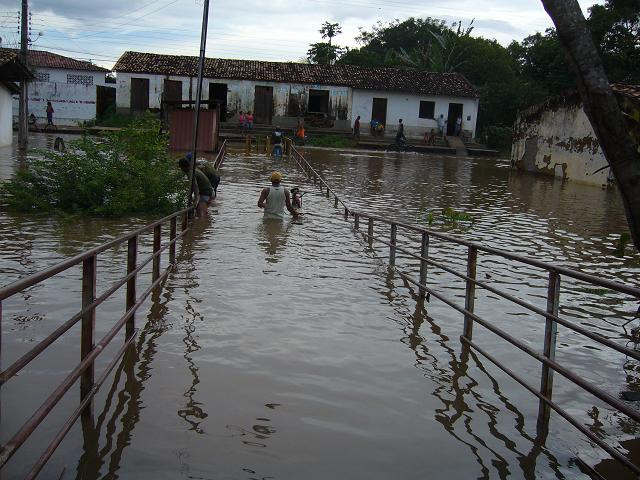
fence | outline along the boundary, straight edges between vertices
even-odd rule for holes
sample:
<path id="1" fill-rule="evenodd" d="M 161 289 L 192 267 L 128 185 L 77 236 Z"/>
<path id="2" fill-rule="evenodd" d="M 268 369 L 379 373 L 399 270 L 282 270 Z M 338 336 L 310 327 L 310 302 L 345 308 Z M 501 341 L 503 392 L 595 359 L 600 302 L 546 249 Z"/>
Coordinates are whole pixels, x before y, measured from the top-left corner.
<path id="1" fill-rule="evenodd" d="M 42 422 L 71 387 L 80 379 L 80 403 L 33 466 L 26 478 L 31 479 L 35 478 L 77 420 L 82 415 L 91 415 L 93 397 L 135 338 L 135 313 L 154 290 L 160 286 L 176 263 L 176 243 L 190 228 L 189 219 L 194 210 L 194 206 L 179 211 L 143 227 L 0 289 L 0 325 L 2 321 L 2 302 L 16 294 L 23 291 L 75 266 L 82 264 L 82 305 L 81 310 L 57 328 L 34 347 L 0 372 L 0 387 L 5 384 L 72 327 L 81 321 L 80 362 L 34 413 L 0 450 L 0 470 Z M 127 274 L 98 296 L 96 289 L 98 255 L 125 243 L 127 241 Z M 126 283 L 126 299 L 125 312 L 102 339 L 95 343 L 95 327 L 96 309 Z M 125 342 L 99 377 L 95 378 L 94 361 L 121 330 L 125 326 Z M 136 290 L 137 276 L 148 263 L 152 263 L 152 283 L 139 297 Z M 138 257 L 139 237 L 153 231 L 153 253 L 139 263 Z M 221 167 L 227 151 L 225 141 L 221 146 L 214 162 L 215 169 Z M 161 272 L 161 254 L 169 248 L 169 265 Z M 162 246 L 162 227 L 169 222 L 169 240 Z M 182 217 L 180 233 L 177 227 L 178 217 Z"/>
<path id="2" fill-rule="evenodd" d="M 335 207 L 343 206 L 345 220 L 353 219 L 353 228 L 359 232 L 361 220 L 367 220 L 367 231 L 362 233 L 371 248 L 375 241 L 389 247 L 388 264 L 403 279 L 417 288 L 421 297 L 432 296 L 461 313 L 464 317 L 463 332 L 460 338 L 462 345 L 477 351 L 539 399 L 538 428 L 547 431 L 551 409 L 555 411 L 589 439 L 636 474 L 640 475 L 640 468 L 626 457 L 587 428 L 553 400 L 553 377 L 556 372 L 635 421 L 640 423 L 640 412 L 574 373 L 568 368 L 555 361 L 557 326 L 561 325 L 598 343 L 636 360 L 640 360 L 640 352 L 618 344 L 558 315 L 561 278 L 567 277 L 624 294 L 640 300 L 640 288 L 611 281 L 570 269 L 545 263 L 540 261 L 454 237 L 437 231 L 379 217 L 350 209 L 320 175 L 287 139 L 292 156 L 298 165 L 328 198 L 333 194 Z M 479 257 L 482 253 L 494 255 L 546 271 L 548 276 L 546 309 L 542 309 L 476 278 Z M 545 318 L 544 342 L 541 354 L 510 334 L 474 313 L 476 286 L 484 289 Z M 473 341 L 473 328 L 476 323 L 509 343 L 541 363 L 540 387 L 530 384 L 499 360 Z M 464 307 L 427 285 L 427 271 L 429 267 L 441 269 L 463 281 L 465 286 L 465 300 Z M 467 248 L 466 272 L 460 272 L 429 257 L 429 243 L 432 238 Z M 398 228 L 421 235 L 420 254 L 398 245 Z M 396 266 L 396 252 L 400 252 L 420 262 L 418 280 Z M 373 232 L 376 223 L 385 225 L 388 230 L 388 237 L 383 238 Z"/>

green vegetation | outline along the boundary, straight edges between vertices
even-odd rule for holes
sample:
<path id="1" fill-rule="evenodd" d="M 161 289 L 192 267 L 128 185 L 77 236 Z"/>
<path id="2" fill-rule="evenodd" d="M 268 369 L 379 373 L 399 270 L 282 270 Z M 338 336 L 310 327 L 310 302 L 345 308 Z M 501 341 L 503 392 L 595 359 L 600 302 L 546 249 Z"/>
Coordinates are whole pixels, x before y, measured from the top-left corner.
<path id="1" fill-rule="evenodd" d="M 312 136 L 307 140 L 306 144 L 312 146 L 332 148 L 348 148 L 354 146 L 354 141 L 345 137 L 337 135 L 319 135 L 317 136 Z"/>
<path id="2" fill-rule="evenodd" d="M 457 211 L 450 207 L 447 207 L 442 210 L 439 215 L 433 211 L 429 211 L 426 218 L 428 225 L 431 226 L 436 223 L 451 227 L 461 222 L 473 223 L 473 216 L 467 212 Z"/>
<path id="3" fill-rule="evenodd" d="M 630 232 L 625 232 L 621 234 L 615 247 L 614 254 L 616 257 L 620 258 L 624 257 L 626 247 L 628 243 L 631 239 Z"/>
<path id="4" fill-rule="evenodd" d="M 176 210 L 183 205 L 187 188 L 184 176 L 167 152 L 168 137 L 159 133 L 159 121 L 148 115 L 136 119 L 120 131 L 112 133 L 100 140 L 87 136 L 69 143 L 65 152 L 41 151 L 39 157 L 30 161 L 28 168 L 18 171 L 12 179 L 0 184 L 0 197 L 9 207 L 25 211 L 55 211 L 106 216 L 115 216 L 134 213 L 168 213 Z"/>
<path id="5" fill-rule="evenodd" d="M 510 141 L 510 131 L 518 110 L 541 101 L 549 95 L 559 94 L 577 86 L 573 75 L 567 67 L 565 56 L 554 29 L 528 36 L 521 42 L 514 41 L 506 49 L 496 41 L 471 35 L 474 29 L 473 22 L 466 25 L 456 22 L 449 25 L 444 21 L 432 18 L 410 18 L 404 21 L 396 20 L 387 24 L 379 22 L 369 30 L 362 30 L 356 40 L 361 47 L 353 49 L 343 49 L 328 42 L 314 45 L 315 51 L 323 54 L 309 57 L 311 63 L 326 63 L 327 53 L 337 56 L 336 64 L 372 66 L 410 67 L 432 71 L 461 73 L 479 90 L 480 98 L 477 128 L 480 133 L 479 140 L 484 141 L 482 134 L 488 134 L 490 146 L 502 151 Z M 640 83 L 640 10 L 637 0 L 605 0 L 602 5 L 597 4 L 588 9 L 588 24 L 605 66 L 609 80 L 613 82 Z M 333 31 L 339 31 L 339 27 L 332 23 Z"/>
<path id="6" fill-rule="evenodd" d="M 96 125 L 108 127 L 124 127 L 129 125 L 133 120 L 133 116 L 117 114 L 114 106 L 111 106 L 105 110 L 105 111 L 95 123 Z"/>

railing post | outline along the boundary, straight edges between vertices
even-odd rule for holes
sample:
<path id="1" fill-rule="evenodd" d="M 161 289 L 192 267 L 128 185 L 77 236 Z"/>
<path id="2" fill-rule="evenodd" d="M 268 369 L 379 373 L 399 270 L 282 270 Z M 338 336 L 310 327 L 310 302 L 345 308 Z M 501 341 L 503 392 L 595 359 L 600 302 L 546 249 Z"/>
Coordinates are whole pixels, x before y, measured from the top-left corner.
<path id="1" fill-rule="evenodd" d="M 467 275 L 471 280 L 466 280 L 465 309 L 466 310 L 472 313 L 474 312 L 475 296 L 475 283 L 477 268 L 477 248 L 474 246 L 468 246 Z M 473 319 L 469 316 L 465 314 L 464 321 L 464 331 L 463 336 L 470 340 L 472 339 L 473 329 Z"/>
<path id="2" fill-rule="evenodd" d="M 329 198 L 330 196 L 330 190 L 328 186 L 326 189 L 326 197 Z"/>
<path id="3" fill-rule="evenodd" d="M 389 264 L 391 267 L 395 266 L 396 246 L 397 229 L 397 225 L 393 223 L 391 225 L 390 241 Z"/>
<path id="4" fill-rule="evenodd" d="M 158 279 L 160 275 L 160 254 L 156 255 L 159 251 L 161 247 L 161 225 L 156 225 L 154 228 L 153 251 L 154 255 L 153 261 L 152 276 L 152 282 Z"/>
<path id="5" fill-rule="evenodd" d="M 127 271 L 127 275 L 137 268 L 138 235 L 128 240 Z M 136 303 L 136 285 L 137 275 L 135 275 L 127 281 L 126 294 L 126 312 Z M 126 324 L 126 339 L 128 339 L 135 333 L 135 314 L 132 313 Z"/>
<path id="6" fill-rule="evenodd" d="M 374 222 L 373 218 L 369 218 L 368 221 L 368 239 L 369 247 L 372 247 L 373 242 L 373 238 Z"/>
<path id="7" fill-rule="evenodd" d="M 547 299 L 547 312 L 557 317 L 559 308 L 560 282 L 560 275 L 554 271 L 549 271 Z M 555 359 L 557 328 L 557 322 L 547 318 L 545 322 L 544 351 L 544 356 L 551 360 Z M 540 393 L 550 400 L 552 398 L 553 382 L 553 370 L 543 363 L 542 369 Z M 540 401 L 539 407 L 538 426 L 545 429 L 548 424 L 550 413 L 550 408 L 545 402 Z"/>
<path id="8" fill-rule="evenodd" d="M 359 228 L 359 215 L 360 214 L 356 213 L 354 215 L 354 226 L 355 230 L 358 230 Z"/>
<path id="9" fill-rule="evenodd" d="M 271 155 L 270 141 L 270 137 L 268 136 L 266 136 L 265 141 L 265 154 Z"/>
<path id="10" fill-rule="evenodd" d="M 248 154 L 251 150 L 251 139 L 249 135 L 246 136 L 245 144 L 245 148 Z"/>
<path id="11" fill-rule="evenodd" d="M 183 233 L 188 227 L 188 223 L 189 213 L 187 212 L 186 211 L 183 215 L 181 227 Z"/>
<path id="12" fill-rule="evenodd" d="M 170 264 L 174 264 L 176 257 L 176 243 L 173 241 L 176 239 L 177 227 L 177 219 L 174 215 L 170 222 L 170 242 L 172 242 L 169 249 L 169 260 Z"/>
<path id="13" fill-rule="evenodd" d="M 420 268 L 420 276 L 419 283 L 422 285 L 426 285 L 428 263 L 423 259 L 428 257 L 429 236 L 427 232 L 423 232 L 422 234 L 421 251 L 420 256 L 424 258 L 421 259 Z M 420 286 L 420 296 L 424 297 L 426 293 L 426 290 Z"/>
<path id="14" fill-rule="evenodd" d="M 334 196 L 334 207 L 337 208 L 338 206 L 338 201 L 339 201 L 337 196 L 338 195 Z"/>
<path id="15" fill-rule="evenodd" d="M 349 211 L 347 207 L 345 207 L 344 210 L 344 216 L 345 220 L 348 219 L 349 213 Z"/>
<path id="16" fill-rule="evenodd" d="M 97 256 L 93 255 L 83 261 L 82 272 L 82 308 L 83 310 L 94 302 L 96 297 L 96 278 Z M 94 348 L 95 312 L 95 308 L 92 308 L 82 316 L 81 327 L 81 358 L 82 360 L 89 355 Z M 82 374 L 80 384 L 81 400 L 88 394 L 89 394 L 94 384 L 94 373 L 95 367 L 93 361 Z M 93 414 L 93 402 L 90 402 L 86 409 L 87 414 Z"/>

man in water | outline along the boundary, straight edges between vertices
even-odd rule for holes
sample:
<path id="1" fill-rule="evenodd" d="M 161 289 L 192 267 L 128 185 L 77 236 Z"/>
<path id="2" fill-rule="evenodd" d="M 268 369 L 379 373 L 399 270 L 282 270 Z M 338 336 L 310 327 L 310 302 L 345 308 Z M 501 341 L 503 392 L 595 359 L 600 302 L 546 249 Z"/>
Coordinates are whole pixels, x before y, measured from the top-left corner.
<path id="1" fill-rule="evenodd" d="M 208 207 L 214 195 L 214 189 L 206 175 L 198 168 L 195 168 L 194 174 L 197 187 L 197 192 L 199 196 L 196 210 L 197 216 L 206 216 L 207 214 Z M 190 157 L 184 156 L 179 161 L 179 166 L 184 173 L 188 176 L 191 169 L 192 162 Z"/>
<path id="2" fill-rule="evenodd" d="M 271 142 L 273 146 L 273 154 L 276 159 L 282 157 L 282 133 L 277 125 L 271 136 Z"/>
<path id="3" fill-rule="evenodd" d="M 285 215 L 285 207 L 294 217 L 298 216 L 298 212 L 292 207 L 291 200 L 291 196 L 289 190 L 281 186 L 282 174 L 279 172 L 273 172 L 270 177 L 272 185 L 262 190 L 258 202 L 258 208 L 264 208 L 264 218 L 275 219 L 284 219 Z"/>

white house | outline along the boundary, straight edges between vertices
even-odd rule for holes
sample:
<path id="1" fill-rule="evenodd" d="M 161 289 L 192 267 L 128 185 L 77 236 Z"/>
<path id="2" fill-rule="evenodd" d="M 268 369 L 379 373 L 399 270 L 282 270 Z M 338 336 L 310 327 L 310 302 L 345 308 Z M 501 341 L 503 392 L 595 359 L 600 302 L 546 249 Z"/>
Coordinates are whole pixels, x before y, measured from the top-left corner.
<path id="1" fill-rule="evenodd" d="M 300 117 L 314 116 L 327 119 L 335 129 L 349 129 L 359 114 L 363 133 L 367 132 L 367 124 L 374 118 L 386 125 L 387 134 L 394 132 L 401 117 L 408 135 L 422 136 L 426 130 L 437 128 L 435 119 L 442 113 L 452 129 L 458 116 L 462 117 L 464 129 L 475 135 L 479 95 L 475 88 L 460 74 L 427 72 L 408 68 L 371 68 L 347 65 L 324 65 L 207 58 L 205 62 L 202 100 L 213 100 L 221 105 L 221 119 L 228 122 L 241 111 L 253 111 L 256 123 L 277 124 L 286 127 L 295 125 Z M 125 52 L 114 66 L 117 76 L 116 104 L 118 112 L 125 113 L 161 108 L 162 101 L 195 100 L 198 57 Z"/>
<path id="2" fill-rule="evenodd" d="M 600 186 L 607 186 L 613 184 L 613 178 L 597 138 L 585 113 L 579 94 L 575 92 L 567 95 L 550 97 L 542 103 L 519 112 L 513 129 L 514 137 L 511 160 L 514 168 L 569 180 Z M 612 84 L 612 88 L 620 105 L 621 109 L 631 117 L 632 112 L 640 110 L 640 85 Z M 634 134 L 640 135 L 640 130 Z"/>
<path id="3" fill-rule="evenodd" d="M 0 50 L 0 146 L 11 145 L 13 136 L 12 125 L 12 94 L 19 94 L 19 87 L 14 83 L 26 79 L 32 79 L 33 75 L 15 52 Z"/>
<path id="4" fill-rule="evenodd" d="M 28 84 L 28 110 L 35 115 L 39 123 L 46 123 L 46 111 L 47 101 L 51 101 L 54 112 L 54 124 L 59 125 L 74 125 L 80 122 L 96 118 L 98 104 L 99 88 L 105 88 L 105 75 L 109 70 L 86 61 L 82 61 L 49 52 L 29 49 L 26 61 L 35 74 L 35 80 Z M 14 95 L 13 108 L 14 121 L 17 121 L 19 104 L 17 95 Z M 3 50 L 16 52 L 15 50 Z"/>

